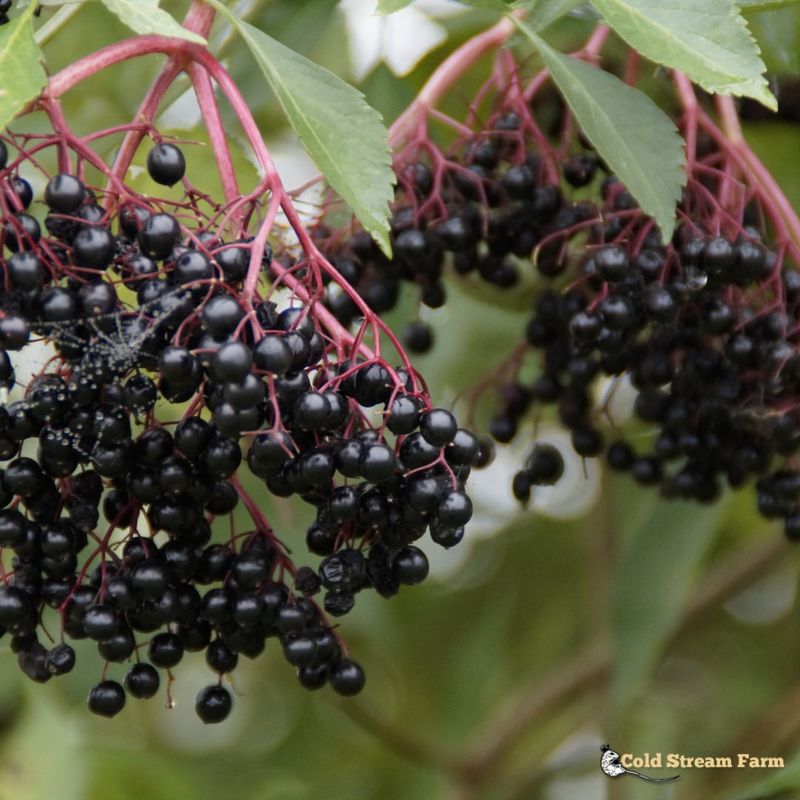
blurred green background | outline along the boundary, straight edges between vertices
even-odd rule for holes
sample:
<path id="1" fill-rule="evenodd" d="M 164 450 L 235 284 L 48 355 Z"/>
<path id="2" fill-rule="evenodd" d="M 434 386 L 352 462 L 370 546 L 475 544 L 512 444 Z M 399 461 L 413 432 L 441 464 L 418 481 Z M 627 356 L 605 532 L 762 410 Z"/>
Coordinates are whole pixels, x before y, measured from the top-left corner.
<path id="1" fill-rule="evenodd" d="M 211 678 L 201 655 L 188 655 L 177 669 L 171 709 L 165 699 L 133 702 L 113 721 L 93 717 L 84 707 L 88 689 L 99 678 L 100 664 L 89 646 L 79 649 L 76 671 L 40 687 L 22 677 L 4 639 L 0 648 L 0 800 L 107 800 L 235 797 L 239 800 L 301 800 L 305 798 L 393 798 L 598 800 L 723 798 L 729 800 L 800 797 L 800 610 L 797 596 L 798 556 L 755 512 L 752 488 L 726 497 L 712 508 L 666 502 L 596 470 L 568 496 L 546 502 L 546 513 L 512 511 L 502 489 L 503 454 L 492 474 L 471 478 L 479 502 L 475 531 L 456 552 L 434 553 L 434 577 L 388 601 L 365 595 L 341 627 L 353 655 L 368 671 L 367 689 L 355 701 L 302 690 L 275 647 L 253 662 L 243 659 L 234 677 L 235 711 L 223 725 L 203 727 L 194 714 L 193 694 Z M 515 309 L 451 282 L 447 307 L 425 317 L 435 329 L 436 349 L 416 362 L 439 402 L 447 403 L 501 361 L 520 339 L 526 317 L 524 302 Z M 346 17 L 335 0 L 257 0 L 236 4 L 252 23 L 352 81 Z M 628 777 L 612 782 L 598 770 L 599 746 L 606 741 L 620 751 L 734 756 L 741 752 L 785 758 L 784 770 L 682 770 L 678 783 L 654 787 Z M 129 120 L 161 61 L 150 57 L 111 70 L 68 95 L 65 110 L 79 133 Z M 449 37 L 402 78 L 380 63 L 359 85 L 388 121 L 398 114 L 446 53 L 492 20 L 476 11 L 436 18 Z M 282 168 L 302 177 L 305 167 L 246 51 L 221 28 L 211 38 L 242 87 Z M 782 183 L 796 207 L 800 204 L 800 130 L 796 124 L 764 120 L 746 125 L 748 138 Z M 89 3 L 46 48 L 51 71 L 92 49 L 128 35 L 98 4 Z M 785 75 L 800 71 L 800 10 L 790 9 L 751 17 L 770 69 Z M 302 553 L 307 509 L 263 499 L 265 511 L 289 546 Z M 160 127 L 185 139 L 203 140 L 189 106 L 180 102 L 168 109 Z M 209 148 L 188 146 L 190 176 L 215 173 Z M 552 33 L 556 40 L 579 43 L 590 22 L 566 19 Z M 245 184 L 255 176 L 245 153 L 236 151 Z M 467 80 L 450 102 L 464 103 L 472 84 Z M 180 17 L 188 3 L 166 1 L 163 6 Z M 393 318 L 403 321 L 412 307 L 409 296 Z M 580 506 L 586 510 L 576 519 L 559 519 Z M 364 10 L 351 3 L 349 22 Z M 391 36 L 414 35 L 395 27 Z"/>

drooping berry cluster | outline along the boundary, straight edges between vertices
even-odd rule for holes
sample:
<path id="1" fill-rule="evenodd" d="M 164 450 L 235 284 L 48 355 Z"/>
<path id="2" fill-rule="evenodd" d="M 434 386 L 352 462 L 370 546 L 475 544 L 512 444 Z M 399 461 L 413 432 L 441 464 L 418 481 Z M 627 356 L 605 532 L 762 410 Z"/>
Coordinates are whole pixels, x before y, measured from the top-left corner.
<path id="1" fill-rule="evenodd" d="M 422 302 L 435 308 L 444 302 L 443 273 L 473 274 L 501 288 L 533 287 L 534 312 L 527 326 L 524 345 L 497 374 L 515 377 L 498 391 L 500 402 L 488 429 L 497 442 L 511 442 L 523 420 L 554 414 L 571 432 L 574 451 L 587 458 L 605 455 L 612 468 L 628 471 L 639 484 L 659 487 L 664 495 L 711 502 L 726 484 L 736 488 L 757 477 L 758 505 L 765 516 L 784 518 L 787 535 L 800 539 L 800 474 L 791 462 L 800 445 L 800 363 L 796 351 L 800 326 L 800 276 L 795 265 L 800 245 L 789 236 L 784 218 L 709 116 L 703 112 L 697 138 L 698 112 L 685 123 L 693 127 L 687 187 L 678 209 L 679 224 L 669 243 L 584 140 L 569 113 L 546 90 L 540 75 L 525 89 L 516 74 L 499 92 L 495 110 L 469 134 L 456 122 L 457 142 L 446 152 L 418 132 L 395 161 L 398 184 L 392 227 L 394 258 L 386 259 L 362 231 L 348 237 L 320 228 L 320 240 L 372 308 L 384 312 L 394 305 L 401 279 L 420 284 Z M 564 465 L 556 449 L 534 443 L 525 464 L 513 478 L 513 494 L 526 503 L 534 486 L 557 482 Z M 628 381 L 636 392 L 634 434 L 627 438 L 613 428 L 612 397 Z M 341 321 L 358 317 L 349 299 L 332 288 L 327 302 Z M 423 323 L 414 322 L 407 331 L 409 349 L 427 350 L 433 340 Z M 538 365 L 536 378 L 519 378 L 526 360 Z"/>
<path id="2" fill-rule="evenodd" d="M 187 182 L 185 156 L 174 144 L 157 142 L 146 159 L 150 177 L 163 186 L 184 182 L 185 199 L 174 203 L 137 195 L 109 172 L 107 189 L 90 189 L 83 174 L 98 163 L 80 148 L 77 168 L 51 175 L 43 194 L 43 226 L 31 185 L 19 172 L 39 164 L 29 150 L 42 147 L 40 138 L 17 136 L 0 146 L 0 380 L 4 391 L 21 391 L 23 397 L 0 407 L 0 633 L 7 634 L 24 673 L 37 682 L 71 671 L 76 659 L 68 640 L 91 638 L 107 668 L 88 698 L 91 710 L 111 717 L 123 708 L 126 696 L 151 697 L 160 689 L 159 671 L 175 668 L 186 651 L 204 651 L 209 668 L 221 676 L 234 670 L 240 655 L 255 658 L 272 638 L 309 690 L 328 684 L 345 696 L 361 691 L 365 677 L 327 621 L 352 609 L 357 593 L 370 587 L 387 597 L 426 578 L 429 562 L 415 542 L 429 530 L 434 541 L 447 548 L 458 543 L 472 511 L 463 484 L 478 453 L 478 443 L 446 410 L 432 408 L 424 386 L 399 350 L 403 366 L 394 370 L 377 352 L 382 327 L 372 319 L 355 338 L 338 325 L 315 298 L 324 261 L 296 259 L 290 268 L 273 260 L 254 195 L 221 207 Z M 317 567 L 296 565 L 244 483 L 258 482 L 275 497 L 299 496 L 317 509 L 306 538 L 310 552 L 325 557 Z M 220 680 L 197 696 L 197 712 L 205 722 L 219 722 L 230 712 L 231 696 Z M 25 386 L 15 387 L 15 376 L 36 348 L 50 348 L 48 362 Z M 122 683 L 105 676 L 109 663 L 131 663 Z M 241 503 L 253 524 L 239 531 L 232 515 Z M 70 146 L 56 135 L 45 142 L 67 153 Z M 375 352 L 364 344 L 367 329 L 376 334 Z"/>

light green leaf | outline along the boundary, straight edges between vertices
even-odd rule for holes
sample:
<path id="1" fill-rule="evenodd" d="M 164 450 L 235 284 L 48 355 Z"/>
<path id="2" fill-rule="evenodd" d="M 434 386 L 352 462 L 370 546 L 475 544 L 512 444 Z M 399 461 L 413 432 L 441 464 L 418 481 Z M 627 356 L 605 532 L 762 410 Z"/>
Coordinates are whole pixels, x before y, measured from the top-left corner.
<path id="1" fill-rule="evenodd" d="M 414 0 L 378 0 L 378 4 L 377 13 L 382 14 L 390 14 L 403 9 L 411 4 Z"/>
<path id="2" fill-rule="evenodd" d="M 230 13 L 218 0 L 214 0 L 213 5 L 228 17 L 238 29 L 282 106 L 294 130 L 315 163 L 331 185 L 349 205 L 361 223 L 386 253 L 390 252 L 388 216 L 394 181 L 387 131 L 378 112 L 369 106 L 361 93 L 335 75 L 292 50 Z"/>
<path id="3" fill-rule="evenodd" d="M 463 4 L 484 10 L 506 12 L 510 10 L 510 4 L 501 0 L 460 0 Z"/>
<path id="4" fill-rule="evenodd" d="M 764 76 L 765 68 L 758 46 L 733 0 L 639 0 L 591 0 L 596 9 L 625 41 L 649 59 L 686 73 L 688 77 L 710 92 L 752 97 L 774 110 L 777 104 Z"/>
<path id="5" fill-rule="evenodd" d="M 800 0 L 736 0 L 737 4 L 744 13 L 755 13 L 761 11 L 777 10 L 799 4 Z"/>
<path id="6" fill-rule="evenodd" d="M 746 789 L 737 789 L 725 796 L 730 800 L 767 800 L 778 796 L 785 797 L 791 796 L 787 793 L 800 788 L 800 757 L 795 757 L 787 762 L 785 768 L 776 771 L 772 770 L 764 770 L 771 773 L 765 779 Z"/>
<path id="7" fill-rule="evenodd" d="M 32 18 L 36 5 L 30 5 L 18 16 L 5 25 L 0 27 L 0 130 L 4 130 L 10 121 L 32 100 L 40 94 L 46 83 L 46 75 L 41 62 L 43 54 L 34 39 Z"/>
<path id="8" fill-rule="evenodd" d="M 167 12 L 159 8 L 159 0 L 102 0 L 103 4 L 128 27 L 138 34 L 155 34 L 183 39 L 200 44 L 206 44 L 206 40 L 197 34 L 188 30 L 182 26 Z"/>
<path id="9" fill-rule="evenodd" d="M 669 636 L 674 630 L 694 582 L 699 563 L 708 550 L 720 512 L 720 507 L 701 507 L 689 502 L 652 503 L 649 513 L 639 521 L 638 528 L 622 541 L 612 582 L 612 621 L 616 653 L 613 690 L 617 708 L 622 708 L 647 679 L 655 665 Z"/>
<path id="10" fill-rule="evenodd" d="M 527 19 L 528 24 L 537 32 L 542 31 L 558 19 L 574 10 L 581 4 L 583 0 L 527 0 L 516 5 L 521 8 L 530 9 Z"/>
<path id="11" fill-rule="evenodd" d="M 517 25 L 527 34 L 539 51 L 557 86 L 573 112 L 580 126 L 611 170 L 615 173 L 637 200 L 643 211 L 654 218 L 661 229 L 663 240 L 669 241 L 675 225 L 675 209 L 686 179 L 684 144 L 673 123 L 645 94 L 627 85 L 611 74 L 595 68 L 584 62 L 557 52 L 548 45 L 523 21 Z"/>

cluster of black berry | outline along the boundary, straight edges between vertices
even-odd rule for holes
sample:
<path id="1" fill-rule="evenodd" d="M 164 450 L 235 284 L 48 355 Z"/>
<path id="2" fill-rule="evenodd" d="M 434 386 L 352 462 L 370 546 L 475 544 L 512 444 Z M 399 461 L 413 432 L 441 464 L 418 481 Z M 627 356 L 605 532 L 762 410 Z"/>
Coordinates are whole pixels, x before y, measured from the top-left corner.
<path id="1" fill-rule="evenodd" d="M 10 20 L 8 14 L 11 9 L 14 0 L 0 0 L 0 25 L 7 24 Z"/>
<path id="2" fill-rule="evenodd" d="M 423 160 L 397 166 L 398 189 L 391 222 L 393 257 L 389 260 L 363 230 L 346 239 L 321 223 L 316 235 L 338 269 L 376 313 L 388 312 L 398 301 L 401 280 L 419 284 L 421 304 L 437 309 L 447 301 L 443 278 L 447 268 L 460 275 L 475 275 L 498 288 L 511 289 L 519 282 L 524 263 L 535 250 L 539 272 L 549 277 L 561 272 L 562 233 L 596 215 L 592 203 L 570 203 L 563 197 L 559 179 L 535 150 L 527 148 L 518 113 L 508 112 L 497 116 L 488 131 L 460 144 L 456 152 L 434 170 Z M 593 181 L 599 164 L 596 156 L 583 152 L 563 163 L 563 179 L 573 187 L 584 187 Z M 422 321 L 413 321 L 404 330 L 404 343 L 411 352 L 426 352 L 433 344 L 431 329 Z M 329 286 L 327 302 L 341 323 L 348 324 L 360 314 L 350 297 Z"/>
<path id="3" fill-rule="evenodd" d="M 541 418 L 549 406 L 570 431 L 574 450 L 585 458 L 605 455 L 612 469 L 627 470 L 640 485 L 659 486 L 664 495 L 712 502 L 725 483 L 737 488 L 757 476 L 759 509 L 767 516 L 784 518 L 787 535 L 800 539 L 800 472 L 788 461 L 800 447 L 800 359 L 796 351 L 800 328 L 800 274 L 785 255 L 785 243 L 764 244 L 779 228 L 741 177 L 743 189 L 732 204 L 730 174 L 716 167 L 727 158 L 710 141 L 701 140 L 679 213 L 681 221 L 671 242 L 663 242 L 657 226 L 641 212 L 632 196 L 574 131 L 571 151 L 551 146 L 527 113 L 499 110 L 484 129 L 461 141 L 446 158 L 428 144 L 422 157 L 397 163 L 398 190 L 392 223 L 393 259 L 388 260 L 362 231 L 346 239 L 320 226 L 320 234 L 338 266 L 374 310 L 385 311 L 395 304 L 400 280 L 411 280 L 422 286 L 421 300 L 433 308 L 444 303 L 443 270 L 477 275 L 498 287 L 513 288 L 528 269 L 537 295 L 525 337 L 540 366 L 537 377 L 499 387 L 500 404 L 489 428 L 494 440 L 511 442 L 525 417 Z M 536 444 L 512 482 L 515 497 L 527 503 L 533 486 L 557 482 L 565 467 L 558 451 Z M 608 443 L 611 399 L 625 378 L 636 392 L 635 414 L 643 424 L 628 441 L 618 434 Z M 406 330 L 409 349 L 425 351 L 433 341 L 424 323 L 415 322 Z M 348 297 L 329 287 L 329 306 L 344 323 L 357 314 Z M 604 378 L 608 396 L 596 396 Z"/>
<path id="4" fill-rule="evenodd" d="M 295 294 L 281 311 L 267 288 L 286 279 L 268 246 L 257 250 L 240 209 L 222 209 L 227 232 L 201 218 L 187 183 L 187 202 L 172 206 L 119 189 L 96 194 L 74 173 L 51 176 L 43 196 L 46 213 L 41 227 L 31 185 L 18 174 L 25 152 L 9 163 L 7 146 L 0 141 L 0 385 L 14 391 L 16 361 L 44 342 L 53 349 L 47 366 L 24 386 L 24 396 L 0 410 L 0 559 L 0 632 L 8 634 L 24 674 L 39 682 L 72 670 L 76 656 L 67 639 L 93 639 L 104 662 L 133 662 L 122 683 L 105 678 L 90 691 L 89 707 L 109 717 L 123 709 L 126 696 L 149 698 L 159 690 L 159 669 L 174 669 L 186 651 L 205 651 L 207 663 L 220 679 L 197 695 L 197 713 L 206 722 L 220 722 L 230 712 L 231 696 L 220 678 L 234 669 L 240 655 L 255 658 L 273 638 L 309 690 L 328 684 L 344 696 L 358 693 L 365 683 L 362 668 L 349 658 L 325 615 L 342 616 L 353 607 L 357 592 L 372 587 L 385 597 L 426 578 L 429 563 L 416 542 L 429 528 L 434 541 L 448 548 L 460 540 L 472 506 L 462 487 L 480 447 L 447 410 L 432 408 L 418 375 L 395 368 L 321 323 L 308 293 Z M 277 497 L 299 496 L 318 510 L 306 539 L 311 552 L 325 557 L 317 569 L 296 565 L 239 479 L 241 462 Z M 162 186 L 185 180 L 185 156 L 174 144 L 158 143 L 148 153 L 148 173 Z M 252 529 L 237 532 L 227 518 L 241 502 L 253 521 Z M 246 291 L 243 284 L 255 269 L 265 293 Z M 47 625 L 48 608 L 57 611 L 57 630 Z M 228 234 L 238 219 L 238 237 Z"/>

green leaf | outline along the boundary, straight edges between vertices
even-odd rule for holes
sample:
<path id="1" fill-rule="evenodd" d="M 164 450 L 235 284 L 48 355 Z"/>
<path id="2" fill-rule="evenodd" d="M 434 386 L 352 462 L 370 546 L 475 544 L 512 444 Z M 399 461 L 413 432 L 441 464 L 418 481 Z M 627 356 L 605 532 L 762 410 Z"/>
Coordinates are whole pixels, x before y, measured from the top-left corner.
<path id="1" fill-rule="evenodd" d="M 736 5 L 734 0 L 706 0 L 688 3 L 684 0 L 591 0 L 594 6 L 621 37 L 644 56 L 656 62 L 681 71 L 709 92 L 752 97 L 773 110 L 777 107 L 776 99 L 769 90 L 759 49 Z"/>
<path id="2" fill-rule="evenodd" d="M 510 4 L 501 0 L 459 0 L 463 4 L 484 10 L 506 12 L 510 10 Z"/>
<path id="3" fill-rule="evenodd" d="M 378 4 L 377 13 L 382 14 L 390 14 L 403 9 L 411 4 L 414 0 L 379 0 Z"/>
<path id="4" fill-rule="evenodd" d="M 675 225 L 675 208 L 686 179 L 683 141 L 669 117 L 646 95 L 612 75 L 575 58 L 563 55 L 550 47 L 524 22 L 516 22 L 538 49 L 555 82 L 583 130 L 606 163 L 634 196 L 645 213 L 653 217 L 661 229 L 663 239 L 669 242 Z"/>
<path id="5" fill-rule="evenodd" d="M 18 16 L 5 25 L 0 27 L 0 130 L 4 130 L 10 121 L 32 100 L 40 94 L 46 83 L 46 74 L 42 65 L 42 53 L 35 41 L 32 18 L 36 5 L 30 5 Z"/>
<path id="6" fill-rule="evenodd" d="M 745 13 L 754 13 L 762 11 L 766 11 L 777 10 L 799 4 L 800 0 L 736 0 L 738 7 Z"/>
<path id="7" fill-rule="evenodd" d="M 294 130 L 315 163 L 331 185 L 349 205 L 359 220 L 386 253 L 390 253 L 388 213 L 395 180 L 388 141 L 388 133 L 379 114 L 366 101 L 361 93 L 335 75 L 273 39 L 255 27 L 244 22 L 227 10 L 218 0 L 214 0 L 213 5 L 228 17 L 238 29 L 282 106 Z"/>
<path id="8" fill-rule="evenodd" d="M 533 0 L 533 2 L 528 1 L 519 5 L 531 9 L 527 19 L 528 24 L 532 27 L 534 31 L 539 32 L 546 28 L 561 17 L 571 12 L 581 4 L 582 0 Z"/>
<path id="9" fill-rule="evenodd" d="M 668 638 L 675 628 L 695 579 L 699 563 L 707 551 L 720 513 L 720 507 L 700 507 L 688 502 L 653 503 L 649 512 L 630 535 L 622 541 L 612 582 L 612 621 L 616 652 L 613 692 L 617 708 L 621 709 L 643 684 L 655 666 Z"/>
<path id="10" fill-rule="evenodd" d="M 729 800 L 765 800 L 779 796 L 788 797 L 788 793 L 800 788 L 800 757 L 795 757 L 787 762 L 785 768 L 775 771 L 769 770 L 771 774 L 763 780 L 746 789 L 737 789 L 726 795 Z"/>
<path id="11" fill-rule="evenodd" d="M 206 44 L 206 40 L 199 35 L 186 29 L 181 25 L 167 12 L 159 8 L 159 0 L 102 0 L 103 4 L 128 27 L 138 34 L 155 34 L 183 39 L 200 44 Z"/>

